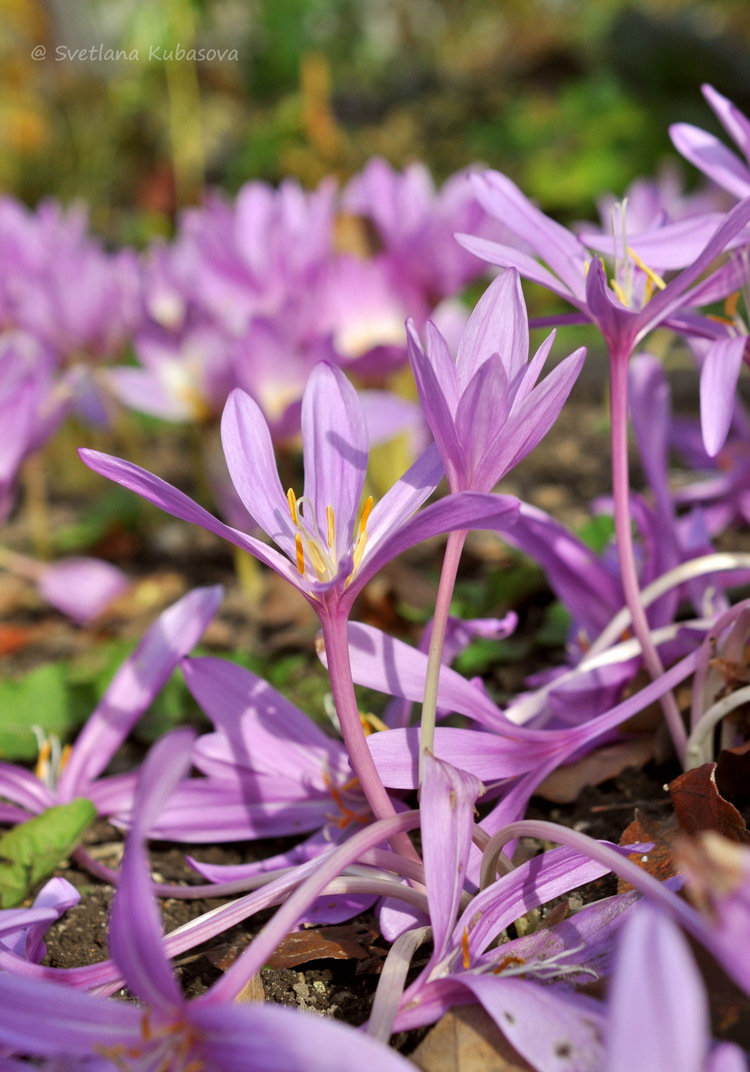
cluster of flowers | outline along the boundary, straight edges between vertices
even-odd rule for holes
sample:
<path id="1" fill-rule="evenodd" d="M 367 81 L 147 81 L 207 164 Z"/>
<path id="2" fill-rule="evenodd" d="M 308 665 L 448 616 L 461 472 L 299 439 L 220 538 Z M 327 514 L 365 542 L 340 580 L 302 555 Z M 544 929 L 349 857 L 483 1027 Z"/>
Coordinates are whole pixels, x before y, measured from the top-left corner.
<path id="1" fill-rule="evenodd" d="M 196 590 L 162 615 L 118 673 L 60 769 L 47 769 L 44 779 L 0 763 L 1 819 L 7 823 L 81 796 L 128 832 L 121 870 L 115 875 L 78 849 L 77 859 L 118 886 L 110 922 L 110 961 L 69 971 L 44 967 L 42 934 L 76 897 L 65 883 L 50 883 L 32 908 L 0 913 L 0 1069 L 25 1069 L 28 1056 L 51 1069 L 326 1069 L 413 1067 L 384 1044 L 393 1032 L 431 1023 L 456 1004 L 478 1002 L 537 1072 L 624 1072 L 633 1068 L 728 1072 L 749 1067 L 739 1046 L 712 1038 L 706 991 L 686 933 L 713 956 L 736 985 L 750 994 L 750 850 L 711 835 L 682 847 L 680 877 L 661 884 L 627 856 L 648 846 L 615 847 L 553 824 L 523 819 L 529 798 L 549 772 L 616 739 L 630 716 L 659 700 L 679 759 L 687 768 L 711 758 L 717 726 L 724 746 L 744 743 L 743 724 L 724 717 L 748 701 L 747 688 L 720 695 L 716 657 L 735 666 L 745 660 L 750 603 L 730 604 L 725 586 L 747 576 L 750 555 L 713 552 L 712 540 L 737 519 L 747 520 L 750 424 L 735 390 L 748 339 L 735 297 L 750 278 L 750 122 L 712 89 L 708 100 L 746 159 L 699 130 L 679 125 L 672 133 L 680 151 L 738 203 L 710 213 L 641 184 L 629 205 L 611 206 L 612 227 L 572 234 L 539 212 L 507 178 L 491 171 L 466 179 L 487 216 L 497 218 L 513 239 L 502 244 L 476 229 L 458 236 L 462 248 L 503 269 L 472 312 L 455 351 L 433 321 L 409 320 L 405 339 L 423 414 L 435 441 L 376 504 L 364 496 L 369 447 L 362 400 L 330 353 L 312 356 L 300 409 L 306 483 L 301 497 L 280 483 L 274 449 L 274 415 L 241 388 L 231 391 L 220 430 L 229 475 L 244 507 L 271 542 L 222 522 L 173 486 L 127 461 L 83 450 L 85 464 L 167 511 L 223 537 L 284 577 L 317 612 L 341 740 L 327 734 L 262 680 L 222 659 L 188 657 L 221 599 L 217 589 Z M 554 340 L 550 335 L 531 358 L 521 277 L 545 286 L 574 307 L 559 323 L 594 323 L 610 355 L 615 553 L 599 557 L 551 516 L 491 490 L 546 434 L 564 405 L 585 358 L 579 349 L 538 381 Z M 495 532 L 539 561 L 572 619 L 568 660 L 501 710 L 479 683 L 465 680 L 449 666 L 471 635 L 508 635 L 514 620 L 463 622 L 448 613 L 465 534 L 474 528 Z M 231 310 L 239 332 L 259 330 L 255 312 L 280 272 L 293 274 L 300 291 L 291 327 L 313 293 L 315 221 L 330 211 L 324 190 L 307 201 L 289 187 L 275 199 L 255 189 L 232 211 L 218 205 L 214 237 L 195 220 L 186 229 L 195 258 L 207 262 L 201 301 Z M 282 1009 L 233 1002 L 287 932 L 302 921 L 340 921 L 377 902 L 382 933 L 392 941 L 367 1027 L 359 1032 Z M 153 896 L 196 892 L 150 882 L 145 849 L 148 837 L 207 842 L 303 834 L 295 849 L 261 862 L 228 869 L 194 862 L 213 893 L 243 896 L 163 937 Z M 401 551 L 440 533 L 449 533 L 433 621 L 419 650 L 351 619 L 355 598 L 382 567 Z M 176 665 L 216 729 L 202 738 L 180 729 L 158 742 L 138 773 L 104 776 L 110 758 Z M 168 959 L 276 903 L 281 907 L 222 978 L 192 1003 L 182 997 Z M 701 365 L 701 428 L 671 422 L 668 381 L 658 360 L 641 347 L 657 327 L 686 339 Z M 546 903 L 612 870 L 634 888 L 508 941 L 508 927 Z M 415 244 L 406 194 L 393 200 L 386 247 L 426 271 L 427 247 Z M 356 701 L 355 682 L 392 696 L 383 729 L 366 735 Z M 630 494 L 627 449 L 628 406 L 651 496 Z M 666 466 L 671 445 L 703 474 L 673 493 Z M 521 836 L 559 844 L 514 867 L 508 848 Z M 284 269 L 251 239 L 255 228 L 283 233 Z M 152 263 L 153 294 L 165 295 L 178 262 L 166 253 Z M 152 326 L 176 347 L 192 329 L 186 300 L 171 327 Z M 671 690 L 692 677 L 693 702 L 687 727 Z M 440 272 L 454 285 L 472 272 L 461 254 L 451 272 L 429 265 L 434 289 Z M 432 946 L 428 962 L 405 987 L 412 956 L 424 942 Z M 579 989 L 592 978 L 609 981 L 605 998 Z M 358 264 L 352 286 L 381 294 Z M 470 729 L 441 724 L 448 713 L 462 715 Z M 137 1003 L 108 999 L 125 984 Z M 424 506 L 444 477 L 450 493 Z M 406 794 L 418 788 L 419 809 L 407 811 Z M 651 682 L 633 692 L 634 677 L 645 670 Z M 414 702 L 423 705 L 420 726 L 410 725 Z M 420 854 L 407 834 L 420 830 Z"/>

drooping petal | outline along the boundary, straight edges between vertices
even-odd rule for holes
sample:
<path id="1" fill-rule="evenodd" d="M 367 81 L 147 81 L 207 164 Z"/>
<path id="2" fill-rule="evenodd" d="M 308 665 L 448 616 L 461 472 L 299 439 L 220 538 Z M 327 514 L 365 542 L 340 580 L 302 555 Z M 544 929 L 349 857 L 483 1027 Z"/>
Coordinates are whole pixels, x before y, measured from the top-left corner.
<path id="1" fill-rule="evenodd" d="M 424 778 L 421 789 L 420 806 L 423 815 L 422 826 L 422 845 L 434 948 L 433 957 L 436 961 L 442 958 L 454 925 L 466 876 L 466 869 L 474 825 L 474 804 L 483 789 L 481 782 L 472 775 L 426 753 L 424 759 Z"/>
<path id="2" fill-rule="evenodd" d="M 427 499 L 437 487 L 445 473 L 438 449 L 432 443 L 373 508 L 367 527 L 368 537 L 368 546 L 370 553 L 385 539 L 392 530 L 405 522 Z"/>
<path id="3" fill-rule="evenodd" d="M 129 732 L 135 722 L 151 703 L 181 659 L 195 645 L 213 616 L 222 597 L 223 589 L 219 586 L 195 590 L 164 611 L 149 628 L 137 648 L 118 670 L 98 706 L 87 721 L 76 742 L 58 782 L 58 800 L 64 802 L 78 795 L 85 795 L 89 785 L 107 766 L 112 756 Z"/>
<path id="4" fill-rule="evenodd" d="M 518 501 L 509 496 L 487 495 L 470 492 L 462 492 L 447 497 L 427 507 L 388 536 L 384 536 L 375 547 L 373 539 L 367 546 L 361 567 L 349 590 L 350 597 L 358 593 L 371 577 L 375 575 L 386 563 L 403 551 L 433 536 L 460 529 L 484 529 L 501 532 L 511 529 L 518 510 Z"/>
<path id="5" fill-rule="evenodd" d="M 111 913 L 109 933 L 110 952 L 132 991 L 156 1010 L 178 1009 L 184 1004 L 180 990 L 162 946 L 161 918 L 153 896 L 144 842 L 148 831 L 155 823 L 179 780 L 187 773 L 195 733 L 188 729 L 180 729 L 159 740 L 152 748 L 144 763 L 136 792 L 131 830 L 127 839 L 120 872 L 120 878 Z"/>

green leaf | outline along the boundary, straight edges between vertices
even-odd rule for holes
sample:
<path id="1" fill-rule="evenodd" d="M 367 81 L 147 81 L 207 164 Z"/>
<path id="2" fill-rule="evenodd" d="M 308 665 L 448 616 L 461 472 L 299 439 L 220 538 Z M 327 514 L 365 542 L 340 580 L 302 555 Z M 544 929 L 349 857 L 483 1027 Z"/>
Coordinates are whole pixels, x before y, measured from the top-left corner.
<path id="1" fill-rule="evenodd" d="M 96 807 L 85 798 L 79 798 L 68 804 L 53 807 L 4 833 L 0 838 L 0 908 L 5 909 L 15 907 L 23 903 L 37 884 L 52 875 L 57 867 L 77 846 L 84 832 L 96 816 Z"/>
<path id="2" fill-rule="evenodd" d="M 597 554 L 601 555 L 614 538 L 615 532 L 614 517 L 604 514 L 599 514 L 589 519 L 579 530 L 579 539 Z"/>
<path id="3" fill-rule="evenodd" d="M 45 665 L 27 674 L 19 680 L 0 682 L 0 709 L 3 713 L 0 723 L 0 757 L 10 760 L 34 760 L 38 752 L 38 742 L 31 727 L 35 725 L 40 727 L 45 736 L 55 735 L 63 740 L 80 720 L 79 714 L 71 703 L 66 684 L 66 664 L 59 663 Z"/>

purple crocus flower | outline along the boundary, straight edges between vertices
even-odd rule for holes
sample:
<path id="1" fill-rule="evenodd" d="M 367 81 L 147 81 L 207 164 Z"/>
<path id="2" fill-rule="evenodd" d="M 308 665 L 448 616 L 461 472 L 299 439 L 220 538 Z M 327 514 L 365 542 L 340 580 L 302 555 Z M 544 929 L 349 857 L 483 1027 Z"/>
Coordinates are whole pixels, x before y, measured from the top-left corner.
<path id="1" fill-rule="evenodd" d="M 137 773 L 100 777 L 137 720 L 153 700 L 181 659 L 197 643 L 216 610 L 223 591 L 219 586 L 194 590 L 161 614 L 149 628 L 135 650 L 119 668 L 97 707 L 88 720 L 63 762 L 49 763 L 49 747 L 42 754 L 37 774 L 10 763 L 0 761 L 0 795 L 10 803 L 0 804 L 0 820 L 14 824 L 55 805 L 67 803 L 78 797 L 89 798 L 102 816 L 129 810 Z"/>
<path id="2" fill-rule="evenodd" d="M 417 542 L 457 527 L 503 528 L 512 524 L 517 502 L 507 497 L 469 494 L 449 497 L 411 517 L 437 486 L 443 471 L 436 451 L 429 450 L 374 507 L 371 500 L 360 506 L 368 459 L 367 433 L 357 393 L 338 369 L 321 362 L 311 373 L 303 402 L 302 422 L 305 469 L 304 495 L 285 493 L 279 480 L 269 429 L 258 405 L 240 390 L 232 393 L 223 414 L 222 435 L 229 473 L 245 506 L 279 547 L 279 551 L 218 521 L 177 489 L 133 464 L 90 450 L 81 450 L 81 457 L 90 468 L 137 492 L 172 515 L 202 525 L 257 557 L 296 587 L 323 618 L 348 611 L 367 581 L 390 559 Z"/>
<path id="3" fill-rule="evenodd" d="M 490 263 L 503 267 L 515 267 L 523 277 L 538 283 L 564 299 L 578 309 L 581 315 L 555 318 L 558 323 L 591 321 L 598 327 L 612 354 L 625 361 L 648 333 L 687 307 L 722 296 L 720 291 L 706 298 L 708 279 L 691 291 L 691 287 L 750 220 L 750 197 L 740 203 L 716 226 L 698 254 L 668 283 L 654 278 L 654 273 L 631 251 L 627 234 L 619 243 L 614 284 L 609 284 L 604 266 L 598 256 L 593 256 L 579 238 L 537 209 L 507 177 L 490 170 L 474 178 L 477 194 L 487 210 L 513 228 L 518 238 L 524 241 L 540 260 L 513 248 L 466 235 L 456 236 L 463 246 Z M 734 290 L 736 272 L 719 269 L 710 278 L 716 284 L 726 279 L 724 296 Z M 668 258 L 670 238 L 664 237 L 662 250 L 657 246 L 653 254 L 655 264 Z"/>
<path id="4" fill-rule="evenodd" d="M 478 275 L 482 269 L 463 250 L 457 249 L 452 235 L 457 231 L 470 231 L 499 239 L 505 228 L 488 217 L 474 194 L 466 170 L 451 176 L 439 191 L 435 190 L 431 176 L 423 164 L 414 163 L 397 173 L 382 158 L 371 159 L 362 172 L 353 178 L 343 195 L 343 207 L 371 220 L 397 272 L 414 287 L 418 287 L 429 304 L 458 293 L 467 282 Z"/>
<path id="5" fill-rule="evenodd" d="M 303 398 L 302 423 L 305 482 L 304 495 L 298 498 L 292 488 L 285 494 L 279 479 L 269 428 L 258 405 L 241 391 L 232 392 L 223 415 L 222 436 L 229 473 L 243 504 L 280 550 L 221 522 L 169 484 L 130 463 L 91 451 L 80 451 L 83 461 L 95 470 L 138 493 L 173 515 L 199 524 L 259 558 L 297 588 L 319 614 L 329 661 L 331 684 L 344 739 L 354 771 L 377 818 L 393 814 L 393 807 L 373 766 L 361 726 L 351 678 L 345 624 L 355 598 L 372 576 L 398 553 L 428 537 L 456 529 L 485 528 L 502 530 L 511 524 L 518 508 L 515 499 L 469 492 L 448 497 L 411 516 L 437 486 L 443 471 L 436 451 L 429 449 L 374 507 L 371 497 L 360 507 L 368 460 L 368 440 L 363 414 L 355 389 L 337 368 L 322 362 L 312 372 Z"/>
<path id="6" fill-rule="evenodd" d="M 423 350 L 413 324 L 409 323 L 409 356 L 425 414 L 439 449 L 451 490 L 490 491 L 502 477 L 540 442 L 555 421 L 582 367 L 586 349 L 581 348 L 557 365 L 541 385 L 535 386 L 550 350 L 554 335 L 545 340 L 530 363 L 527 315 L 517 271 L 507 271 L 494 281 L 477 304 L 465 328 L 455 362 L 443 337 L 430 322 L 426 329 L 426 344 Z"/>
<path id="7" fill-rule="evenodd" d="M 386 1072 L 406 1072 L 410 1066 L 402 1057 L 371 1039 L 334 1022 L 266 1004 L 239 1005 L 210 991 L 194 1002 L 186 1002 L 164 952 L 159 914 L 154 901 L 143 842 L 178 781 L 187 771 L 193 734 L 182 729 L 157 744 L 144 765 L 137 792 L 133 825 L 123 856 L 120 886 L 115 897 L 110 924 L 111 955 L 140 1006 L 90 995 L 44 980 L 0 973 L 0 1043 L 25 1056 L 65 1060 L 64 1068 L 105 1070 L 129 1067 L 187 1072 L 192 1069 L 209 1068 L 221 1072 L 280 1072 L 303 1067 L 311 1072 L 348 1072 L 354 1066 L 375 1067 Z M 39 1030 L 39 1008 L 45 1008 L 44 1031 Z"/>

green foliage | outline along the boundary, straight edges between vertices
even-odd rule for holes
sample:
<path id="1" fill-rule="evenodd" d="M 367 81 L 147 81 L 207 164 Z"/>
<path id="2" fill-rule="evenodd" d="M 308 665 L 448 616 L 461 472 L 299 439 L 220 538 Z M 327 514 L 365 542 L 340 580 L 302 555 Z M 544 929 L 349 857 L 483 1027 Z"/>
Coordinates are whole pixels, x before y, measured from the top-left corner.
<path id="1" fill-rule="evenodd" d="M 96 816 L 96 809 L 90 801 L 80 798 L 67 804 L 53 807 L 37 816 L 17 825 L 0 836 L 0 908 L 6 909 L 18 906 L 28 898 L 38 884 L 53 874 L 58 865 L 77 847 L 84 832 Z"/>
<path id="2" fill-rule="evenodd" d="M 63 663 L 50 663 L 33 670 L 18 680 L 0 682 L 0 709 L 4 713 L 0 725 L 0 757 L 7 760 L 34 760 L 38 752 L 38 742 L 32 727 L 37 726 L 45 737 L 53 735 L 64 741 L 82 723 L 89 712 L 82 708 L 80 700 L 68 686 L 68 666 Z"/>

